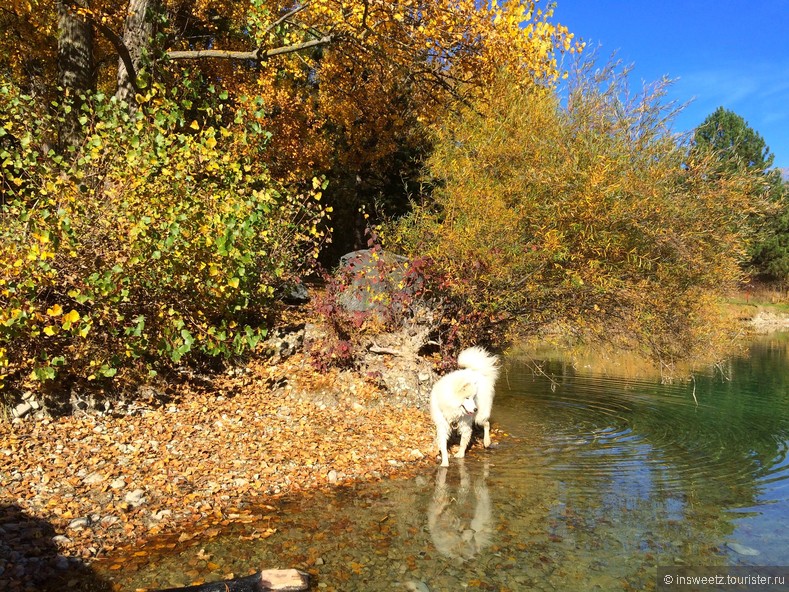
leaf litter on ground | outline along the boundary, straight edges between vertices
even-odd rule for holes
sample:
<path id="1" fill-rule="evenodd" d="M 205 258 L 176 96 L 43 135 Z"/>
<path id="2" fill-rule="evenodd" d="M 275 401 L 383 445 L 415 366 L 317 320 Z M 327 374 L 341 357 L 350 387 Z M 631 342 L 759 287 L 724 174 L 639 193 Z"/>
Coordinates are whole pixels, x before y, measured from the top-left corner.
<path id="1" fill-rule="evenodd" d="M 66 559 L 88 563 L 121 547 L 130 549 L 160 534 L 175 533 L 181 543 L 195 536 L 189 527 L 211 516 L 217 533 L 227 522 L 259 520 L 245 509 L 297 492 L 417 470 L 433 463 L 433 428 L 427 411 L 416 407 L 391 404 L 375 384 L 355 374 L 333 370 L 323 375 L 313 371 L 304 355 L 297 354 L 274 366 L 253 360 L 243 371 L 219 376 L 208 385 L 179 384 L 174 402 L 145 409 L 135 415 L 88 415 L 0 423 L 0 455 L 3 465 L 0 487 L 0 530 L 20 514 L 52 526 L 53 564 Z M 13 546 L 15 559 L 1 566 L 6 580 L 24 590 L 25 559 L 37 554 L 35 537 L 19 536 L 5 543 Z M 39 578 L 47 573 L 41 561 L 28 562 L 27 569 L 34 565 Z M 260 528 L 257 537 L 273 536 L 275 529 Z"/>

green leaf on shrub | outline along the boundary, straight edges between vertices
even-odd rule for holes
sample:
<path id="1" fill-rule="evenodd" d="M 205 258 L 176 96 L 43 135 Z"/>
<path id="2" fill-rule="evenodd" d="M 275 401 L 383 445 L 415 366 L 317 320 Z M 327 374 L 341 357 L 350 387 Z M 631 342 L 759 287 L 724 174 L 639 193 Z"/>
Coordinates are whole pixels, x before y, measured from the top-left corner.
<path id="1" fill-rule="evenodd" d="M 188 330 L 184 329 L 180 331 L 180 333 L 185 345 L 191 346 L 194 342 L 194 339 L 192 335 Z"/>
<path id="2" fill-rule="evenodd" d="M 48 365 L 46 366 L 40 366 L 34 369 L 34 377 L 38 380 L 42 382 L 49 380 L 52 380 L 56 377 L 57 373 L 55 369 Z"/>
<path id="3" fill-rule="evenodd" d="M 105 365 L 103 365 L 100 370 L 99 373 L 103 376 L 109 378 L 115 376 L 117 372 L 116 368 Z"/>

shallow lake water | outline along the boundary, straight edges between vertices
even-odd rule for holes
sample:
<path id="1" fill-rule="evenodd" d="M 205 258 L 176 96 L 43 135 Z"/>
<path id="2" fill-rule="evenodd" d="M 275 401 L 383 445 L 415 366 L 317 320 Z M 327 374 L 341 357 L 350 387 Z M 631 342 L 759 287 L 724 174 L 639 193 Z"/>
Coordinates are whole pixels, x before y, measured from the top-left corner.
<path id="1" fill-rule="evenodd" d="M 314 573 L 315 590 L 390 590 L 435 591 L 456 590 L 655 590 L 657 566 L 752 566 L 789 565 L 789 345 L 779 335 L 753 343 L 748 353 L 708 372 L 695 372 L 693 380 L 662 383 L 659 376 L 635 378 L 628 372 L 605 372 L 557 360 L 543 362 L 540 374 L 531 365 L 510 357 L 497 389 L 492 422 L 505 433 L 490 451 L 476 444 L 463 461 L 452 458 L 448 469 L 432 468 L 412 479 L 383 481 L 298 497 L 259 510 L 263 518 L 252 523 L 230 524 L 221 534 L 159 551 L 150 548 L 124 570 L 96 572 L 128 590 L 184 585 L 196 580 L 217 580 L 227 573 L 246 574 L 250 569 L 295 567 Z"/>

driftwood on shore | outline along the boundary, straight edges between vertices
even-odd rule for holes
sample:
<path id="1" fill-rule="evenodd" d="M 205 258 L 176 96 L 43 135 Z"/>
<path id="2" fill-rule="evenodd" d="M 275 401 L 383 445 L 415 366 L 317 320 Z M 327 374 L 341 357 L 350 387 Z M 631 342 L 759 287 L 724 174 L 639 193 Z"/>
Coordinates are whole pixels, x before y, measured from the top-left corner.
<path id="1" fill-rule="evenodd" d="M 170 588 L 158 592 L 294 592 L 307 590 L 309 586 L 309 575 L 296 569 L 271 569 L 261 571 L 251 575 L 232 579 L 179 588 Z"/>

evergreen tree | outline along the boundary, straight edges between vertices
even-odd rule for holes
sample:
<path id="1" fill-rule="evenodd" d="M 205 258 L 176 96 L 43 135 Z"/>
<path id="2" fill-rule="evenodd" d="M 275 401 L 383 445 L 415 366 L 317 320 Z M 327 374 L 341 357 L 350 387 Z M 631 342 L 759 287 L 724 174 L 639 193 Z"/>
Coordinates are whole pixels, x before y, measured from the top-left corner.
<path id="1" fill-rule="evenodd" d="M 774 158 L 762 136 L 750 127 L 742 117 L 731 111 L 718 107 L 696 130 L 694 136 L 694 143 L 697 149 L 707 150 L 711 149 L 717 152 L 723 169 L 732 170 L 743 166 L 750 170 L 761 171 L 766 171 L 772 167 Z"/>
<path id="2" fill-rule="evenodd" d="M 750 252 L 752 265 L 757 273 L 781 281 L 789 280 L 789 199 L 789 189 L 782 179 L 779 170 L 773 168 L 774 157 L 762 136 L 750 127 L 742 117 L 719 106 L 696 130 L 694 136 L 694 151 L 714 151 L 719 162 L 718 173 L 723 176 L 745 171 L 764 177 L 760 189 L 775 206 L 774 214 L 756 222 L 756 237 Z"/>

